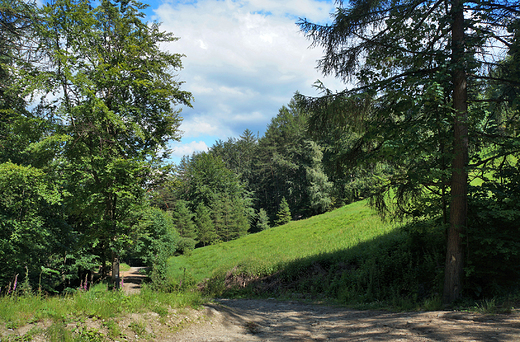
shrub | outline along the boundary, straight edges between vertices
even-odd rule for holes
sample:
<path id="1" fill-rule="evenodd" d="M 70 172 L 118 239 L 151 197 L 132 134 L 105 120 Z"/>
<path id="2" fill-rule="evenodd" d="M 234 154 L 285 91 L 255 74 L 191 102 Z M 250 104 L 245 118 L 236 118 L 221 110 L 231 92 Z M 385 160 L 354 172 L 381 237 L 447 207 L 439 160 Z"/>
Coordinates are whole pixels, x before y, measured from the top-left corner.
<path id="1" fill-rule="evenodd" d="M 197 241 L 191 238 L 187 238 L 181 237 L 177 245 L 177 252 L 181 254 L 188 254 L 195 249 L 195 247 L 197 243 Z"/>

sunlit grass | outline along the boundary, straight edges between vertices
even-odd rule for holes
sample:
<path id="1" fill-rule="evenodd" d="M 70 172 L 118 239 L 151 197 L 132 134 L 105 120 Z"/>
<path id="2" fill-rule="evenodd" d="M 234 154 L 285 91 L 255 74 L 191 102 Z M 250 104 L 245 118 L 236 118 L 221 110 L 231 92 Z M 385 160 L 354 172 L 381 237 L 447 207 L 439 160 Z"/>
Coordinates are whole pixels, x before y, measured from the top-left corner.
<path id="1" fill-rule="evenodd" d="M 73 294 L 58 296 L 17 295 L 0 297 L 0 322 L 8 328 L 16 328 L 26 324 L 49 319 L 55 322 L 77 322 L 87 318 L 108 319 L 130 313 L 151 312 L 164 313 L 169 308 L 180 308 L 188 306 L 199 306 L 203 300 L 198 292 L 168 293 L 156 292 L 144 287 L 140 294 L 127 295 L 120 291 L 108 291 L 106 285 L 100 284 L 87 291 L 79 291 Z"/>
<path id="2" fill-rule="evenodd" d="M 310 256 L 344 250 L 387 233 L 395 229 L 396 225 L 381 221 L 376 212 L 368 207 L 366 201 L 361 201 L 343 207 L 333 211 L 304 220 L 291 222 L 286 225 L 269 229 L 259 233 L 249 235 L 233 241 L 205 247 L 194 250 L 191 255 L 174 257 L 169 260 L 170 276 L 177 281 L 182 280 L 188 273 L 197 283 L 219 272 L 230 269 L 240 263 L 257 263 L 269 267 L 274 267 L 295 260 Z"/>

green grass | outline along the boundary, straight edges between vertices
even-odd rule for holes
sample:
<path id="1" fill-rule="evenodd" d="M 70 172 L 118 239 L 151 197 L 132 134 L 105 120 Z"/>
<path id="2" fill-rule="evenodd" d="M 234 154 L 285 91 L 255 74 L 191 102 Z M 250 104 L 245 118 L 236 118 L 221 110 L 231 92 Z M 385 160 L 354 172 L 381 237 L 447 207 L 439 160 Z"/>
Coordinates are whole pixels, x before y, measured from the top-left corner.
<path id="1" fill-rule="evenodd" d="M 382 222 L 375 211 L 368 207 L 366 201 L 351 204 L 327 213 L 299 221 L 294 221 L 283 226 L 272 228 L 262 232 L 249 235 L 233 241 L 205 247 L 194 250 L 189 256 L 182 256 L 174 257 L 169 260 L 170 277 L 179 281 L 188 274 L 194 282 L 199 282 L 216 274 L 230 269 L 239 264 L 257 264 L 266 269 L 276 270 L 282 265 L 299 259 L 327 253 L 332 253 L 350 248 L 360 243 L 365 242 L 386 234 L 396 229 L 398 225 Z"/>
<path id="2" fill-rule="evenodd" d="M 0 297 L 0 324 L 4 324 L 6 328 L 14 329 L 32 323 L 49 319 L 60 327 L 62 323 L 81 322 L 88 318 L 93 318 L 101 320 L 109 320 L 130 313 L 155 312 L 161 315 L 170 308 L 180 308 L 188 306 L 196 306 L 201 304 L 203 300 L 200 294 L 196 292 L 169 293 L 155 292 L 145 287 L 140 294 L 126 295 L 121 291 L 108 291 L 106 285 L 100 284 L 87 291 L 78 291 L 74 294 L 58 296 L 14 295 Z"/>

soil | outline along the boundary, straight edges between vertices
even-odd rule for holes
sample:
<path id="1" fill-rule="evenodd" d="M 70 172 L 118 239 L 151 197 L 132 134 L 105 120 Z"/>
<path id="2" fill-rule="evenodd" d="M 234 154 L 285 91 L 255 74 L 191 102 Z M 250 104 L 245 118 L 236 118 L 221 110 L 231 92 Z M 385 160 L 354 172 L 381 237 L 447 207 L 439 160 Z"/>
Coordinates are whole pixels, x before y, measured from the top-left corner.
<path id="1" fill-rule="evenodd" d="M 450 311 L 406 312 L 371 311 L 353 310 L 340 307 L 277 300 L 219 299 L 198 309 L 170 309 L 168 313 L 161 316 L 156 313 L 132 314 L 116 318 L 120 333 L 116 336 L 111 336 L 107 323 L 100 320 L 87 320 L 78 327 L 76 322 L 66 329 L 80 329 L 101 333 L 112 341 L 231 341 L 384 341 L 392 342 L 397 341 L 520 341 L 520 311 L 515 311 L 506 315 L 489 315 L 465 312 Z M 51 322 L 43 321 L 15 329 L 5 329 L 0 327 L 0 341 L 16 339 L 36 330 L 43 331 L 50 326 Z M 130 294 L 139 292 L 140 284 L 144 277 L 136 267 L 124 274 L 124 291 Z M 47 337 L 45 333 L 31 335 L 33 341 L 46 341 Z"/>
<path id="2" fill-rule="evenodd" d="M 164 338 L 159 341 L 372 341 L 520 341 L 520 313 L 514 312 L 507 315 L 487 315 L 472 313 L 448 311 L 420 312 L 407 312 L 367 311 L 353 310 L 337 307 L 270 300 L 234 300 L 220 300 L 205 306 L 206 322 L 191 325 L 175 334 Z"/>
<path id="3" fill-rule="evenodd" d="M 145 267 L 132 267 L 127 271 L 121 272 L 121 276 L 123 280 L 123 284 L 122 289 L 127 294 L 135 294 L 139 293 L 141 287 L 141 283 L 145 280 L 146 276 L 143 271 L 147 268 Z"/>

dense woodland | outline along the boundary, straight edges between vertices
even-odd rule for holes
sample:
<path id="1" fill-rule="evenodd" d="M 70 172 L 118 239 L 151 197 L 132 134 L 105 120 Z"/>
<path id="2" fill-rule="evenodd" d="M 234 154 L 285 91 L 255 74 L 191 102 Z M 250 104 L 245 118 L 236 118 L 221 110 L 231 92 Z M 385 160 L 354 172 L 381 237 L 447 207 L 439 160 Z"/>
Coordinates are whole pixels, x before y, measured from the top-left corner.
<path id="1" fill-rule="evenodd" d="M 55 0 L 41 7 L 26 1 L 0 0 L 0 246 L 0 284 L 3 295 L 16 280 L 54 292 L 76 287 L 86 279 L 112 274 L 113 287 L 118 287 L 119 261 L 154 266 L 152 277 L 160 285 L 168 257 L 316 215 L 367 197 L 386 219 L 407 220 L 441 228 L 446 242 L 444 301 L 448 303 L 462 295 L 464 279 L 472 277 L 474 286 L 513 288 L 520 277 L 520 111 L 520 7 L 517 2 L 435 1 L 339 2 L 330 25 L 317 25 L 302 19 L 298 24 L 313 45 L 324 48 L 324 58 L 317 63 L 324 74 L 334 74 L 353 86 L 335 93 L 316 83 L 323 96 L 312 98 L 296 92 L 293 98 L 275 114 L 262 137 L 247 129 L 239 137 L 217 142 L 207 151 L 184 157 L 178 166 L 168 164 L 168 141 L 180 139 L 181 105 L 190 105 L 192 98 L 174 73 L 182 68 L 181 55 L 160 50 L 159 43 L 177 40 L 170 33 L 162 32 L 157 24 L 143 22 L 143 4 L 135 1 L 102 0 L 98 5 L 86 0 Z"/>

